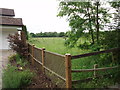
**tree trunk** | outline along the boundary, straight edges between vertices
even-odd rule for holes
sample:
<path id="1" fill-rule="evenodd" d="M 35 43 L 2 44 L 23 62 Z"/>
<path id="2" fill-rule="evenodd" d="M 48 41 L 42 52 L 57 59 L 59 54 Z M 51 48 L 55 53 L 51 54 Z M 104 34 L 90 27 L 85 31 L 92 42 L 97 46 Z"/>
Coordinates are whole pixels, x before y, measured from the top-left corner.
<path id="1" fill-rule="evenodd" d="M 97 34 L 96 32 L 97 38 L 97 43 L 99 46 L 99 20 L 98 22 L 99 17 L 98 14 L 99 2 L 96 2 L 97 7 L 96 10 L 97 12 L 96 17 L 96 21 L 97 25 L 96 23 Z"/>
<path id="2" fill-rule="evenodd" d="M 91 18 L 89 10 L 89 1 L 88 3 L 88 7 L 87 7 L 89 19 L 89 25 L 90 31 L 92 42 L 91 44 L 94 44 L 94 40 L 93 31 L 91 23 Z"/>

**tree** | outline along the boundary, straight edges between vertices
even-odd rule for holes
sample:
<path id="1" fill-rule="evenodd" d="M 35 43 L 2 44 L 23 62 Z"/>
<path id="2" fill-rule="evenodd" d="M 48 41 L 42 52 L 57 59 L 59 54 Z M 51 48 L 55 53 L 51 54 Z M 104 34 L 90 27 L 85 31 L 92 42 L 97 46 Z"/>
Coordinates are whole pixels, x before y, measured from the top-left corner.
<path id="1" fill-rule="evenodd" d="M 65 33 L 64 32 L 60 32 L 59 35 L 59 37 L 61 37 L 65 36 Z"/>
<path id="2" fill-rule="evenodd" d="M 35 37 L 36 35 L 34 33 L 30 33 L 31 37 Z"/>
<path id="3" fill-rule="evenodd" d="M 99 2 L 96 2 L 96 8 L 97 6 L 96 11 L 96 21 L 97 25 L 96 23 L 97 35 L 97 44 L 99 44 L 99 23 L 98 18 L 99 20 L 99 14 L 98 16 L 99 12 L 99 4 L 100 6 Z"/>
<path id="4" fill-rule="evenodd" d="M 114 0 L 111 2 L 110 1 L 110 5 L 114 8 L 116 12 L 114 12 L 115 17 L 113 19 L 112 23 L 115 23 L 111 25 L 113 26 L 110 26 L 111 31 L 108 32 L 110 33 L 107 33 L 104 39 L 104 40 L 101 41 L 105 43 L 102 43 L 107 46 L 104 48 L 109 48 L 120 47 L 120 42 L 119 44 L 120 40 L 120 1 L 117 2 L 116 0 L 114 3 Z"/>
<path id="5" fill-rule="evenodd" d="M 97 2 L 93 1 L 91 2 L 60 2 L 59 8 L 60 6 L 60 12 L 59 10 L 58 16 L 63 17 L 63 16 L 67 16 L 69 23 L 70 28 L 71 26 L 71 31 L 69 33 L 69 37 L 66 41 L 66 44 L 70 46 L 75 46 L 78 42 L 80 37 L 83 36 L 84 36 L 85 32 L 88 31 L 91 37 L 87 37 L 85 38 L 90 38 L 91 44 L 91 45 L 93 44 L 97 44 L 98 46 L 99 42 L 99 37 L 100 37 L 99 33 L 100 33 L 99 31 L 103 29 L 104 25 L 104 24 L 109 22 L 109 17 L 111 16 L 107 13 L 107 9 L 102 7 L 101 8 L 102 2 Z"/>
<path id="6" fill-rule="evenodd" d="M 39 33 L 35 33 L 37 34 L 31 33 L 29 34 L 33 37 L 61 37 L 65 36 L 65 33 L 63 32 L 58 33 L 56 32 L 41 32 Z"/>
<path id="7" fill-rule="evenodd" d="M 114 25 L 117 26 L 113 29 L 115 29 L 119 28 L 120 24 L 120 1 L 116 2 L 118 1 L 114 2 L 114 0 L 111 2 L 110 1 L 110 5 L 116 10 L 116 13 L 114 13 L 115 17 L 113 19 L 115 20 L 113 21 L 117 23 L 114 23 L 117 25 Z M 113 26 L 113 27 L 114 27 L 114 26 Z"/>
<path id="8" fill-rule="evenodd" d="M 101 41 L 100 43 L 103 45 L 104 49 L 117 48 L 115 47 L 120 48 L 120 23 L 119 25 L 120 19 L 120 15 L 119 17 L 120 13 L 120 8 L 119 10 L 120 6 L 120 1 L 116 2 L 112 2 L 114 1 L 110 2 L 110 5 L 114 8 L 116 12 L 114 12 L 115 17 L 113 18 L 112 23 L 115 23 L 111 25 L 109 29 L 109 31 L 104 32 L 104 37 Z M 112 53 L 114 62 L 118 64 L 120 64 L 120 59 L 119 61 L 120 55 L 120 51 L 118 50 L 113 52 Z"/>
<path id="9" fill-rule="evenodd" d="M 27 41 L 28 39 L 28 35 L 27 28 L 24 24 L 23 26 L 22 29 L 25 33 Z"/>

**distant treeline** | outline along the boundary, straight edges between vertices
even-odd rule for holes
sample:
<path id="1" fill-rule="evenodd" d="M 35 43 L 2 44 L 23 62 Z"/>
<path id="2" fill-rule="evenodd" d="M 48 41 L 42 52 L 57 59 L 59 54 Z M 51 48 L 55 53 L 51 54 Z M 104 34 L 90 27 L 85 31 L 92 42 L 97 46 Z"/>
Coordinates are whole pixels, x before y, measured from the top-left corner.
<path id="1" fill-rule="evenodd" d="M 41 32 L 39 33 L 31 33 L 29 34 L 33 37 L 65 37 L 66 35 L 66 33 L 64 32 L 58 32 L 60 33 L 56 32 Z"/>

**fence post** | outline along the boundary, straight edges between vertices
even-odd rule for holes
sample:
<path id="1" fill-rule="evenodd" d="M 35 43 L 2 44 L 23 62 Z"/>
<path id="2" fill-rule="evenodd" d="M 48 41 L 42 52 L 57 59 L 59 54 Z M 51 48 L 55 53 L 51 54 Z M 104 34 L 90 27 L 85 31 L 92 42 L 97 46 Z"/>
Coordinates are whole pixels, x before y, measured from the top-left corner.
<path id="1" fill-rule="evenodd" d="M 94 64 L 94 71 L 97 67 L 98 69 L 98 64 Z M 98 76 L 97 75 L 97 72 L 95 70 L 94 72 L 94 77 Z"/>
<path id="2" fill-rule="evenodd" d="M 69 54 L 65 54 L 65 67 L 66 71 L 65 69 L 66 73 L 66 88 L 71 88 L 72 86 L 72 82 L 71 77 L 72 79 L 71 74 L 71 55 Z"/>
<path id="3" fill-rule="evenodd" d="M 32 48 L 32 65 L 34 65 L 34 47 L 35 45 L 33 43 Z"/>
<path id="4" fill-rule="evenodd" d="M 42 48 L 42 71 L 45 75 L 44 66 L 44 56 L 45 56 L 44 52 L 45 48 Z"/>

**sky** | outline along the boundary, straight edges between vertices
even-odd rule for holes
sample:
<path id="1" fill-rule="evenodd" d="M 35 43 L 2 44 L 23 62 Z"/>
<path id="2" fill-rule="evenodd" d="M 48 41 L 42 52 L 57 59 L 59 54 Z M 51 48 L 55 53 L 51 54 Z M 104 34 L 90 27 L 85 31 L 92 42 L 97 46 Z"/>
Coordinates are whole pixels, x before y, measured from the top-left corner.
<path id="1" fill-rule="evenodd" d="M 0 8 L 7 8 L 14 9 L 15 13 L 15 18 L 22 18 L 23 22 L 23 24 L 27 26 L 27 30 L 30 32 L 36 33 L 43 32 L 65 32 L 69 30 L 70 30 L 69 23 L 67 20 L 67 18 L 65 17 L 59 18 L 61 17 L 57 17 L 59 5 L 59 2 L 57 2 L 61 0 L 0 0 Z M 103 6 L 109 8 L 109 5 L 108 5 Z M 111 8 L 112 12 L 114 11 Z"/>
<path id="2" fill-rule="evenodd" d="M 69 30 L 70 29 L 69 24 L 66 17 L 63 18 L 57 17 L 58 12 L 59 2 L 56 0 L 0 0 L 0 8 L 5 8 L 14 9 L 15 13 L 15 18 L 22 18 L 23 22 L 23 24 L 27 26 L 27 30 L 30 32 L 38 33 L 41 32 L 55 32 L 53 31 L 60 32 L 65 32 Z"/>

